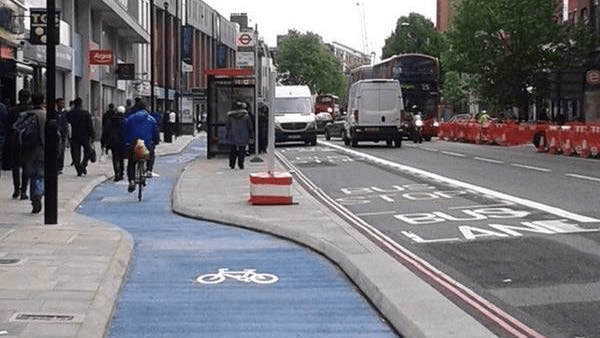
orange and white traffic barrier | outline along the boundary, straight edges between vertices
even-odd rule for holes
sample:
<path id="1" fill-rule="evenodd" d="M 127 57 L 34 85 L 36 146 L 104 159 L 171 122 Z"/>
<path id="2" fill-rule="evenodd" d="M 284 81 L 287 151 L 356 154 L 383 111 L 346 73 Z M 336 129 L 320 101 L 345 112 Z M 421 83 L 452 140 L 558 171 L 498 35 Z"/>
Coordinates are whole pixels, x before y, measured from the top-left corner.
<path id="1" fill-rule="evenodd" d="M 285 205 L 292 204 L 293 199 L 292 192 L 292 175 L 286 172 L 276 172 L 272 173 L 250 173 L 250 197 L 249 202 L 254 205 Z"/>

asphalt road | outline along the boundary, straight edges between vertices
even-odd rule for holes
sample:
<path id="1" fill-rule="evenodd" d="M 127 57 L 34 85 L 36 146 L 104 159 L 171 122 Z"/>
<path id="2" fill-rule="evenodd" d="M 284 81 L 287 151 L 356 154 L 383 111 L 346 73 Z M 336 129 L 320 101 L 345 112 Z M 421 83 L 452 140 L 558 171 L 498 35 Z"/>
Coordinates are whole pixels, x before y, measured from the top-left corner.
<path id="1" fill-rule="evenodd" d="M 388 148 L 383 144 L 366 143 L 355 148 L 346 147 L 339 141 L 325 142 L 321 140 L 317 147 L 283 146 L 277 148 L 294 170 L 299 171 L 348 212 L 377 228 L 392 240 L 407 248 L 486 300 L 495 304 L 525 325 L 547 337 L 600 337 L 600 327 L 597 323 L 600 307 L 600 246 L 598 198 L 600 161 L 536 153 L 533 147 L 498 147 L 433 141 L 417 144 L 404 142 L 402 149 Z M 486 315 L 468 308 L 483 322 L 487 322 Z"/>

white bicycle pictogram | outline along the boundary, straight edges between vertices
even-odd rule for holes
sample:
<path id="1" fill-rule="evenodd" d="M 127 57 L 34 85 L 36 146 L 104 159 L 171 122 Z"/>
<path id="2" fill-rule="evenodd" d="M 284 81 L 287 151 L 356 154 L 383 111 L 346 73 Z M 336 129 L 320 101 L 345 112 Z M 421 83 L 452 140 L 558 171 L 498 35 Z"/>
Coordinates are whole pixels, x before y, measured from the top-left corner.
<path id="1" fill-rule="evenodd" d="M 260 284 L 269 284 L 274 283 L 278 281 L 278 277 L 275 275 L 267 273 L 256 273 L 256 269 L 245 269 L 242 271 L 231 271 L 227 268 L 220 268 L 217 273 L 212 273 L 201 275 L 196 278 L 196 281 L 203 284 L 217 284 L 222 282 L 229 278 L 237 280 L 241 282 L 249 283 L 252 282 Z"/>

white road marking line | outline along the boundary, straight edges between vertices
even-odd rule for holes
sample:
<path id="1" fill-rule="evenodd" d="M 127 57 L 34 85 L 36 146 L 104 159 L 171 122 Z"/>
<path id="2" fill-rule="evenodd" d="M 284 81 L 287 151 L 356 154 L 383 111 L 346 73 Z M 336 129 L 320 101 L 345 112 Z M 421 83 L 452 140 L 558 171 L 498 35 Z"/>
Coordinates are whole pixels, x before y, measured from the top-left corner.
<path id="1" fill-rule="evenodd" d="M 565 174 L 566 176 L 583 179 L 600 182 L 600 178 L 587 176 L 575 174 L 567 173 L 569 174 Z"/>
<path id="2" fill-rule="evenodd" d="M 460 187 L 473 190 L 485 195 L 493 196 L 499 199 L 508 201 L 542 211 L 558 216 L 561 218 L 566 218 L 583 223 L 591 223 L 600 222 L 600 220 L 590 217 L 570 212 L 566 210 L 529 200 L 506 194 L 500 192 L 450 178 L 416 168 L 400 164 L 353 150 L 331 143 L 323 141 L 322 143 L 357 157 L 376 163 L 419 175 Z"/>
<path id="3" fill-rule="evenodd" d="M 466 155 L 459 153 L 452 152 L 446 151 L 441 151 L 441 153 L 448 155 L 460 157 L 466 157 Z"/>
<path id="4" fill-rule="evenodd" d="M 447 209 L 452 210 L 461 210 L 466 209 L 485 208 L 489 208 L 507 206 L 512 206 L 516 204 L 509 201 L 504 201 L 504 203 L 497 204 L 493 204 L 485 205 L 486 204 L 478 205 L 464 206 L 450 207 Z"/>
<path id="5" fill-rule="evenodd" d="M 550 169 L 537 167 L 525 165 L 513 163 L 512 162 L 511 166 L 518 167 L 526 169 L 534 170 L 544 172 L 551 172 L 552 170 Z"/>
<path id="6" fill-rule="evenodd" d="M 504 161 L 496 160 L 487 158 L 479 157 L 475 157 L 476 160 L 492 163 L 499 164 L 504 164 Z"/>
<path id="7" fill-rule="evenodd" d="M 379 212 L 365 213 L 361 213 L 355 215 L 357 216 L 375 216 L 389 214 L 393 214 L 398 212 L 396 211 L 384 211 L 383 212 Z"/>

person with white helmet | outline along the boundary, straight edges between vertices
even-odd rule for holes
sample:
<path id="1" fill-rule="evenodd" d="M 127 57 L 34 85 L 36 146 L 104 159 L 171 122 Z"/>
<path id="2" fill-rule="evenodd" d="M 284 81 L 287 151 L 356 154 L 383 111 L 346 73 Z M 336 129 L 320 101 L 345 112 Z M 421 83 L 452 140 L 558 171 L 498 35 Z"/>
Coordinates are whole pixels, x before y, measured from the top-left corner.
<path id="1" fill-rule="evenodd" d="M 414 124 L 415 128 L 414 143 L 421 143 L 422 141 L 422 131 L 423 123 L 420 112 L 417 112 L 414 116 Z"/>

